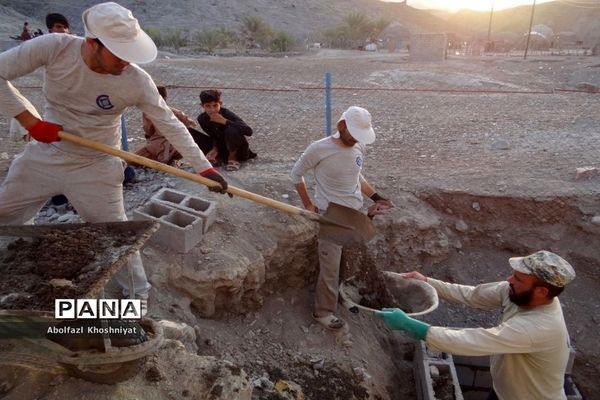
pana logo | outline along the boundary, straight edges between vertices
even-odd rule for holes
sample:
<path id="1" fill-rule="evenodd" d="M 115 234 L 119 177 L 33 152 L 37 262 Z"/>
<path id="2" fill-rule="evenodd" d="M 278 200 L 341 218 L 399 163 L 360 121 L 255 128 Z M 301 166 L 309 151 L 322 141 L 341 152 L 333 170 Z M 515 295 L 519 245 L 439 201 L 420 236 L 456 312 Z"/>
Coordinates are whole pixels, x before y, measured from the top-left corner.
<path id="1" fill-rule="evenodd" d="M 108 95 L 101 95 L 97 97 L 96 102 L 99 107 L 105 110 L 109 110 L 113 108 L 114 108 L 114 106 L 111 102 Z"/>
<path id="2" fill-rule="evenodd" d="M 142 319 L 141 299 L 55 299 L 55 319 Z"/>

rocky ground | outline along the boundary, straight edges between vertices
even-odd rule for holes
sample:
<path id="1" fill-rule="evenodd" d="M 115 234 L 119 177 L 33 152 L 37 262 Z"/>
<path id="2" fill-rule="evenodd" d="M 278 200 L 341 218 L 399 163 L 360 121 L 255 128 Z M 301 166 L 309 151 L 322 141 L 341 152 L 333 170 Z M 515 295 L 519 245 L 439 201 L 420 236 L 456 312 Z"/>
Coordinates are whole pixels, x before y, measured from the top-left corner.
<path id="1" fill-rule="evenodd" d="M 510 273 L 506 258 L 544 248 L 559 252 L 574 264 L 579 276 L 561 297 L 577 356 L 573 376 L 586 398 L 595 398 L 598 356 L 597 342 L 599 267 L 598 227 L 600 179 L 575 180 L 576 167 L 597 166 L 600 95 L 576 91 L 584 83 L 600 86 L 600 59 L 591 57 L 452 58 L 443 63 L 413 64 L 402 54 L 326 51 L 289 58 L 180 58 L 170 53 L 145 68 L 160 82 L 171 86 L 168 102 L 196 117 L 199 90 L 210 87 L 224 87 L 224 103 L 256 129 L 250 145 L 260 156 L 227 177 L 232 185 L 295 205 L 300 203 L 287 176 L 295 159 L 308 144 L 324 135 L 322 74 L 333 73 L 333 120 L 352 103 L 371 109 L 378 137 L 366 159 L 364 175 L 398 207 L 376 221 L 378 234 L 366 251 L 378 268 L 399 271 L 417 269 L 437 278 L 471 284 L 504 278 Z M 187 324 L 168 330 L 169 336 L 184 343 L 170 342 L 131 380 L 114 386 L 98 385 L 52 373 L 20 368 L 1 372 L 7 398 L 69 398 L 74 393 L 91 393 L 89 398 L 232 398 L 220 382 L 229 379 L 241 395 L 253 385 L 252 399 L 300 398 L 321 399 L 413 399 L 416 395 L 412 373 L 413 342 L 401 334 L 392 334 L 369 314 L 354 315 L 341 308 L 340 315 L 349 322 L 349 331 L 334 336 L 310 320 L 312 288 L 316 273 L 315 242 L 316 225 L 238 198 L 227 199 L 190 182 L 139 169 L 136 181 L 124 190 L 129 213 L 162 187 L 170 187 L 218 202 L 217 219 L 199 246 L 183 256 L 151 243 L 142 252 L 153 287 L 150 317 Z M 422 318 L 431 323 L 455 326 L 490 326 L 499 316 L 441 304 L 438 310 Z M 127 111 L 129 146 L 134 149 L 143 144 L 139 111 Z M 40 108 L 39 74 L 15 82 L 24 93 Z M 22 145 L 4 139 L 0 167 L 3 172 Z M 219 379 L 195 378 L 191 371 L 206 365 L 218 372 Z M 59 218 L 69 210 L 44 210 L 35 221 L 40 223 Z M 345 257 L 345 270 L 358 268 L 352 258 Z M 232 377 L 233 365 L 244 371 Z M 26 395 L 23 386 L 39 388 Z M 74 212 L 63 220 L 77 220 Z"/>

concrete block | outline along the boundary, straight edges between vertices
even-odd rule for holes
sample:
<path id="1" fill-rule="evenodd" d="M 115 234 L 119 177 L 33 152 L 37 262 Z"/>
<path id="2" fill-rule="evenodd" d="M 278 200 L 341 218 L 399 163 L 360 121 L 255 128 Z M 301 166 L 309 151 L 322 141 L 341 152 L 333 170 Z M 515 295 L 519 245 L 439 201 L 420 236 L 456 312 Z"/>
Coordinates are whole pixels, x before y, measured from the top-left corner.
<path id="1" fill-rule="evenodd" d="M 566 368 L 565 373 L 567 375 L 571 375 L 576 353 L 575 349 L 569 344 L 569 357 Z"/>
<path id="2" fill-rule="evenodd" d="M 163 188 L 158 192 L 152 196 L 151 200 L 176 208 L 188 213 L 199 216 L 203 221 L 204 234 L 208 229 L 216 219 L 216 213 L 217 203 L 200 198 L 177 190 L 167 188 Z"/>
<path id="3" fill-rule="evenodd" d="M 569 376 L 565 376 L 564 388 L 566 397 L 567 397 L 567 400 L 583 400 L 583 397 L 574 383 L 571 377 Z"/>
<path id="4" fill-rule="evenodd" d="M 421 400 L 435 400 L 439 398 L 440 394 L 449 390 L 454 393 L 454 400 L 464 400 L 455 368 L 452 360 L 452 356 L 446 353 L 438 353 L 429 351 L 423 342 L 419 342 L 416 346 L 414 361 L 414 367 L 415 379 L 417 387 L 417 397 Z"/>
<path id="5" fill-rule="evenodd" d="M 159 222 L 160 226 L 157 232 L 151 237 L 149 241 L 168 247 L 178 252 L 185 253 L 194 247 L 203 238 L 203 220 L 199 217 L 168 206 L 164 204 L 158 203 L 152 201 L 133 211 L 134 219 L 143 220 L 150 220 Z"/>

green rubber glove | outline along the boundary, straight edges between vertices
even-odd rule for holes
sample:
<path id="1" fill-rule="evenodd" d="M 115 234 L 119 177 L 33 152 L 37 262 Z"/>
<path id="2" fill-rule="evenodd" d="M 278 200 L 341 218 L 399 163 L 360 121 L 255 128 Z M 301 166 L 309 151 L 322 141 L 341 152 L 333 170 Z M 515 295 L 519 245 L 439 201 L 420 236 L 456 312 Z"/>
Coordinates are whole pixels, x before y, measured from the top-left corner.
<path id="1" fill-rule="evenodd" d="M 406 332 L 415 339 L 425 340 L 428 330 L 430 325 L 421 321 L 411 318 L 403 311 L 397 308 L 385 308 L 380 311 L 377 311 L 376 314 L 384 319 L 384 321 L 389 328 L 393 330 L 401 330 Z"/>

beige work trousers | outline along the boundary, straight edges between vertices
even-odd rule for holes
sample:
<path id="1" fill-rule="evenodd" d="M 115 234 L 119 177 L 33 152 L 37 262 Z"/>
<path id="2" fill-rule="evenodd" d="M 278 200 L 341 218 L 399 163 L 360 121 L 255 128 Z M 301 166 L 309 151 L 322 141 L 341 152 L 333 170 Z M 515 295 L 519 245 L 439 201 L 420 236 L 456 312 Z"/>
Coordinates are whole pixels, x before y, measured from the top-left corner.
<path id="1" fill-rule="evenodd" d="M 316 287 L 314 316 L 321 317 L 336 313 L 337 308 L 339 285 L 339 273 L 343 246 L 324 240 L 318 240 L 318 245 L 319 263 L 320 269 Z"/>
<path id="2" fill-rule="evenodd" d="M 122 163 L 118 158 L 110 156 L 86 157 L 64 152 L 53 145 L 32 141 L 25 146 L 24 152 L 17 156 L 10 166 L 6 179 L 0 187 L 0 224 L 11 225 L 21 225 L 32 219 L 52 196 L 64 193 L 84 221 L 92 223 L 101 222 L 126 221 L 122 191 L 123 171 Z M 139 252 L 135 252 L 128 261 L 133 271 L 134 281 L 134 292 L 137 298 L 146 299 L 151 286 L 147 279 Z M 129 296 L 129 284 L 127 268 L 121 268 L 115 277 L 125 296 Z"/>

